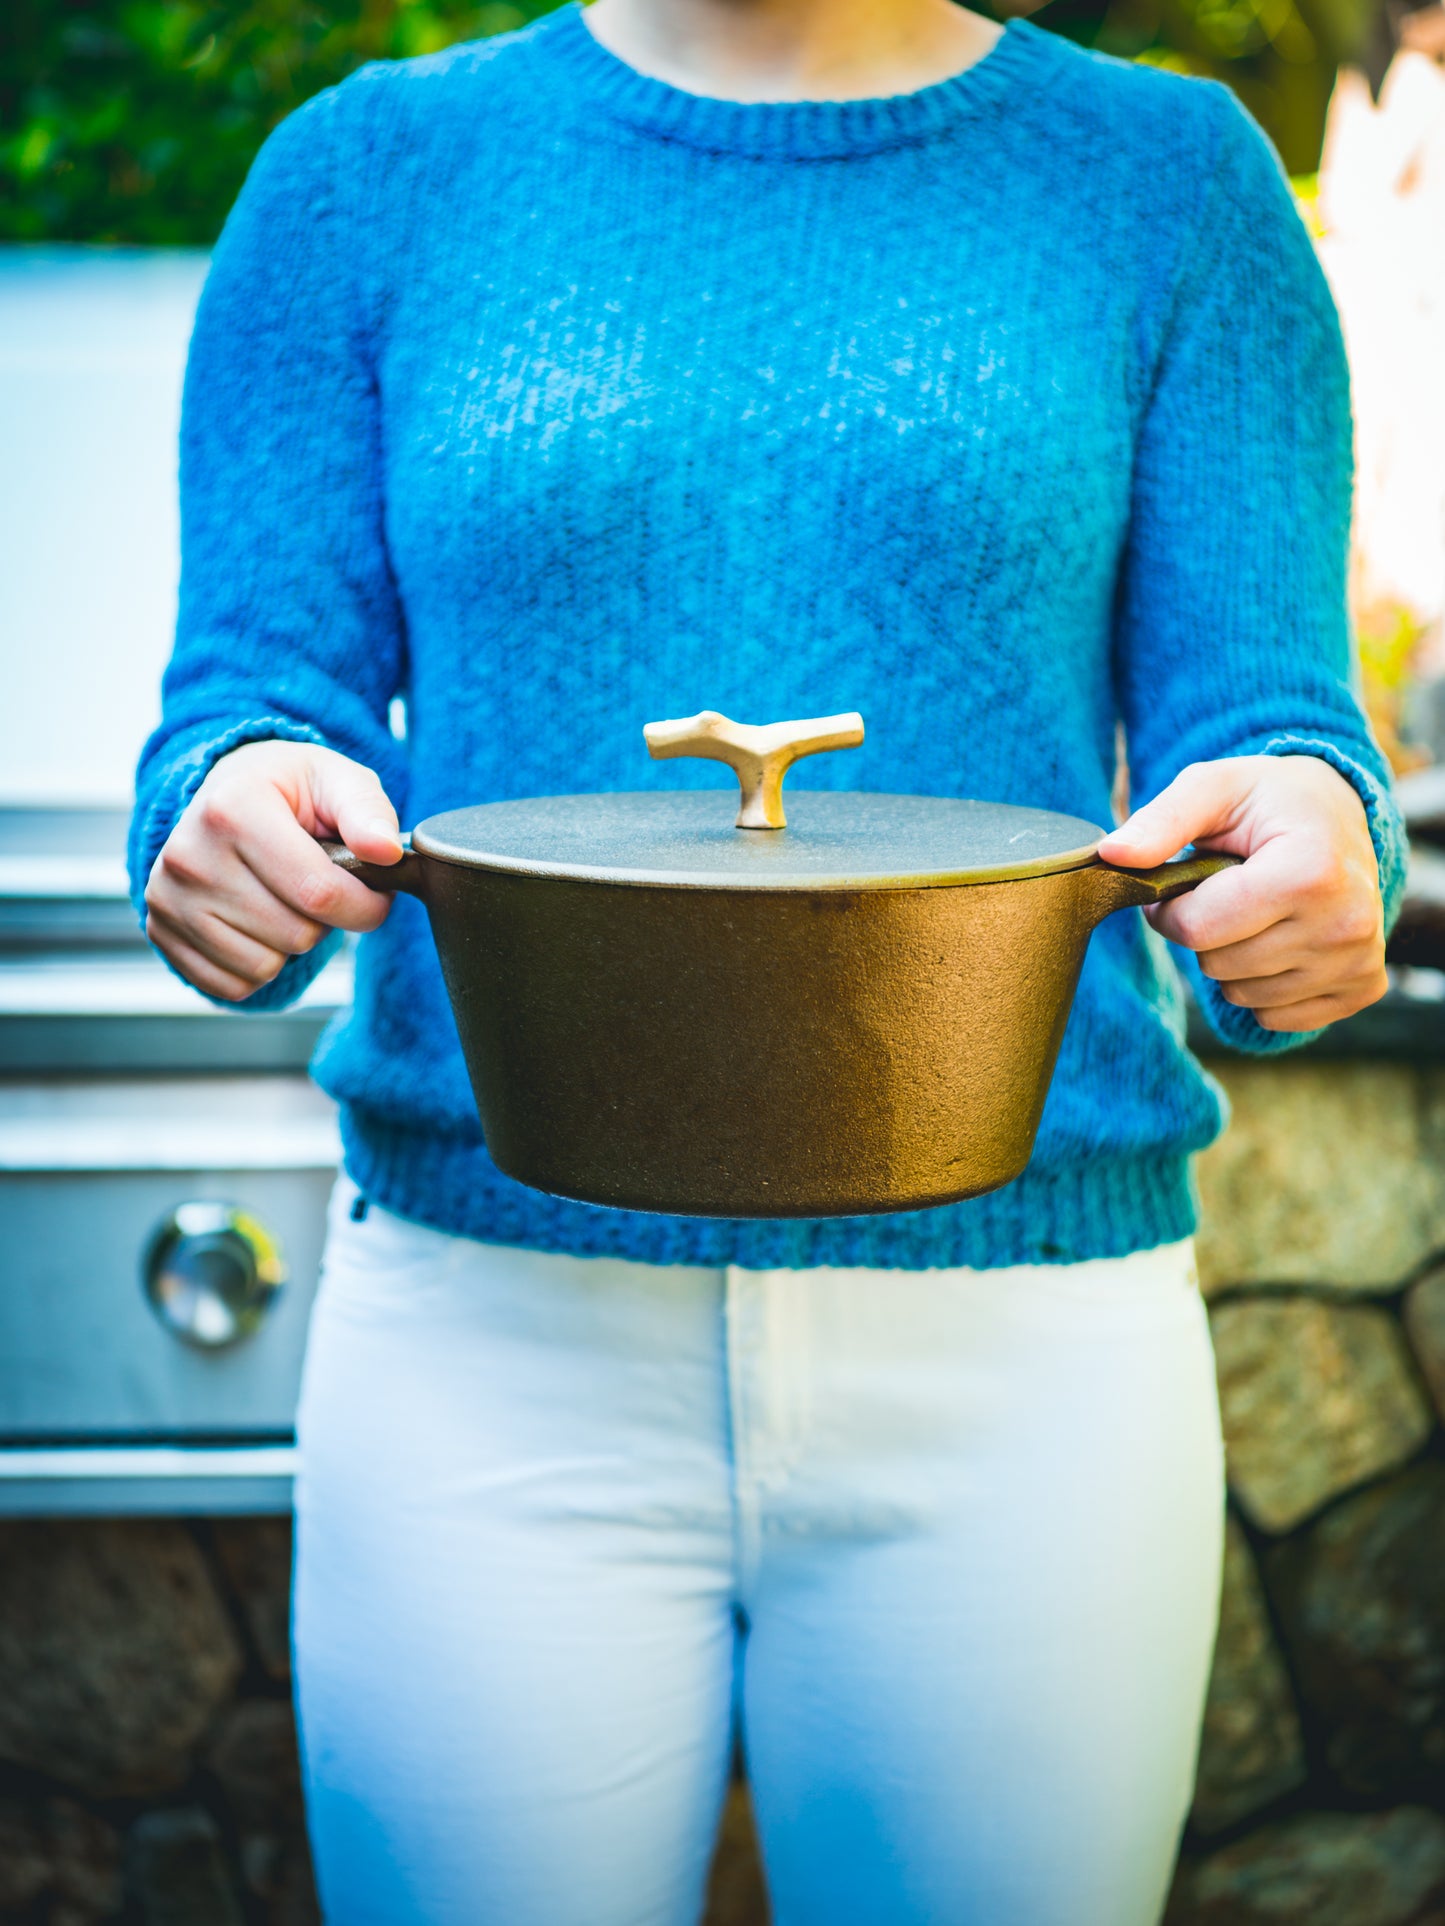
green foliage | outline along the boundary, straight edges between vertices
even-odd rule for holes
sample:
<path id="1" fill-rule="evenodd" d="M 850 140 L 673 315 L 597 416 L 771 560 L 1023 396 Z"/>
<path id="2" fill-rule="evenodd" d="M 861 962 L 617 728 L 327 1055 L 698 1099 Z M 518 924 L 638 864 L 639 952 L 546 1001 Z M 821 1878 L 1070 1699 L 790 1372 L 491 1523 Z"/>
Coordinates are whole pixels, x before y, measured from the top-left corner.
<path id="1" fill-rule="evenodd" d="M 539 0 L 232 0 L 0 0 L 0 240 L 100 240 L 158 244 L 207 244 L 213 240 L 263 138 L 295 106 L 370 60 L 428 53 L 456 41 L 514 29 L 557 2 Z"/>
<path id="2" fill-rule="evenodd" d="M 1326 110 L 1339 64 L 1364 59 L 1382 26 L 1380 0 L 1053 0 L 1039 16 L 1040 23 L 1103 52 L 1224 81 L 1232 87 L 1270 135 L 1292 175 L 1310 175 L 1318 166 Z"/>
<path id="3" fill-rule="evenodd" d="M 511 29 L 548 10 L 554 0 L 198 0 L 0 0 L 0 238 L 207 244 L 214 239 L 258 146 L 273 126 L 306 98 L 372 59 L 410 56 Z M 1227 79 L 1269 130 L 1293 173 L 1313 170 L 1335 63 L 1359 50 L 1378 0 L 1051 0 L 1038 22 L 1092 46 Z M 1000 11 L 1012 11 L 1022 0 L 998 0 Z"/>

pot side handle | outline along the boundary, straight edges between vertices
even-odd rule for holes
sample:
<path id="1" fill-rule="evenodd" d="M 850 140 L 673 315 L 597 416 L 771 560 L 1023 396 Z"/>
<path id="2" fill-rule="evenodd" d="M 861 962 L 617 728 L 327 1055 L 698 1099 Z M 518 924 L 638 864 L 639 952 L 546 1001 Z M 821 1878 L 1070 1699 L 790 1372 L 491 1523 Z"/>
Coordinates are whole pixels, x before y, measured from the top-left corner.
<path id="1" fill-rule="evenodd" d="M 1192 889 L 1209 877 L 1240 864 L 1244 859 L 1236 855 L 1219 852 L 1202 851 L 1152 868 L 1134 869 L 1110 864 L 1099 858 L 1092 872 L 1098 893 L 1097 920 L 1119 909 L 1161 903 Z"/>
<path id="2" fill-rule="evenodd" d="M 404 853 L 399 863 L 392 865 L 370 864 L 357 857 L 343 843 L 321 840 L 320 847 L 335 865 L 379 893 L 404 892 L 424 900 L 426 895 L 424 881 L 426 866 L 422 858 L 412 849 L 410 834 L 405 832 L 401 838 Z"/>

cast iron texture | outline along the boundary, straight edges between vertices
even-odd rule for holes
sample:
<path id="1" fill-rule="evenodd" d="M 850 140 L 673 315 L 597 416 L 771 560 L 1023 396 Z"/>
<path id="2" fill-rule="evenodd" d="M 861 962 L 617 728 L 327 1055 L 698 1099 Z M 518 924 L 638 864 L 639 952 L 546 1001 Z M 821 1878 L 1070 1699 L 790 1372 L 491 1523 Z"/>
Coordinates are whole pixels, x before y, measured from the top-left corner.
<path id="1" fill-rule="evenodd" d="M 413 854 L 396 871 L 348 866 L 382 888 L 410 888 L 426 900 L 489 1151 L 503 1172 L 542 1191 L 600 1204 L 676 1214 L 735 1217 L 832 1216 L 906 1210 L 965 1199 L 1006 1184 L 1027 1164 L 1090 931 L 1110 911 L 1179 893 L 1234 859 L 1211 855 L 1141 873 L 1098 864 L 1002 883 L 904 889 L 746 890 L 620 884 L 508 873 Z"/>

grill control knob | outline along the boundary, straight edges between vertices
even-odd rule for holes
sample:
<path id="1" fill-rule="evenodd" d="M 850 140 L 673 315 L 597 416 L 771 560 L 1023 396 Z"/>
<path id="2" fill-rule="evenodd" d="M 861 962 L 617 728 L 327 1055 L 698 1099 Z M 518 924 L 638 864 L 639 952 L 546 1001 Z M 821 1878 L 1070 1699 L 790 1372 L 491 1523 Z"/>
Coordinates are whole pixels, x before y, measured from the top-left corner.
<path id="1" fill-rule="evenodd" d="M 182 1203 L 160 1223 L 148 1246 L 141 1270 L 146 1297 L 157 1317 L 174 1336 L 195 1347 L 218 1350 L 248 1337 L 258 1329 L 287 1276 L 282 1247 L 255 1216 L 239 1208 L 208 1200 Z"/>

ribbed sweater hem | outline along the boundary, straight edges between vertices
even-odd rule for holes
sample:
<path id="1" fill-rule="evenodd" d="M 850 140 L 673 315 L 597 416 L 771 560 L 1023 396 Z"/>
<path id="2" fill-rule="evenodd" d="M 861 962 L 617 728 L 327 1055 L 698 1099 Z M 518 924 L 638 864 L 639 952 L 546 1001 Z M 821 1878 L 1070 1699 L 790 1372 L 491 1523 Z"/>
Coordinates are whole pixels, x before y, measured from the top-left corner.
<path id="1" fill-rule="evenodd" d="M 677 1217 L 599 1208 L 531 1191 L 501 1176 L 481 1146 L 408 1129 L 378 1114 L 343 1105 L 342 1128 L 346 1170 L 367 1198 L 399 1216 L 484 1242 L 588 1256 L 615 1256 L 648 1263 L 755 1268 L 867 1267 L 888 1269 L 993 1268 L 1124 1255 L 1191 1236 L 1198 1220 L 1189 1161 L 1182 1151 L 1116 1158 L 1032 1171 L 1001 1190 L 963 1204 L 904 1214 L 818 1220 L 731 1220 Z"/>

